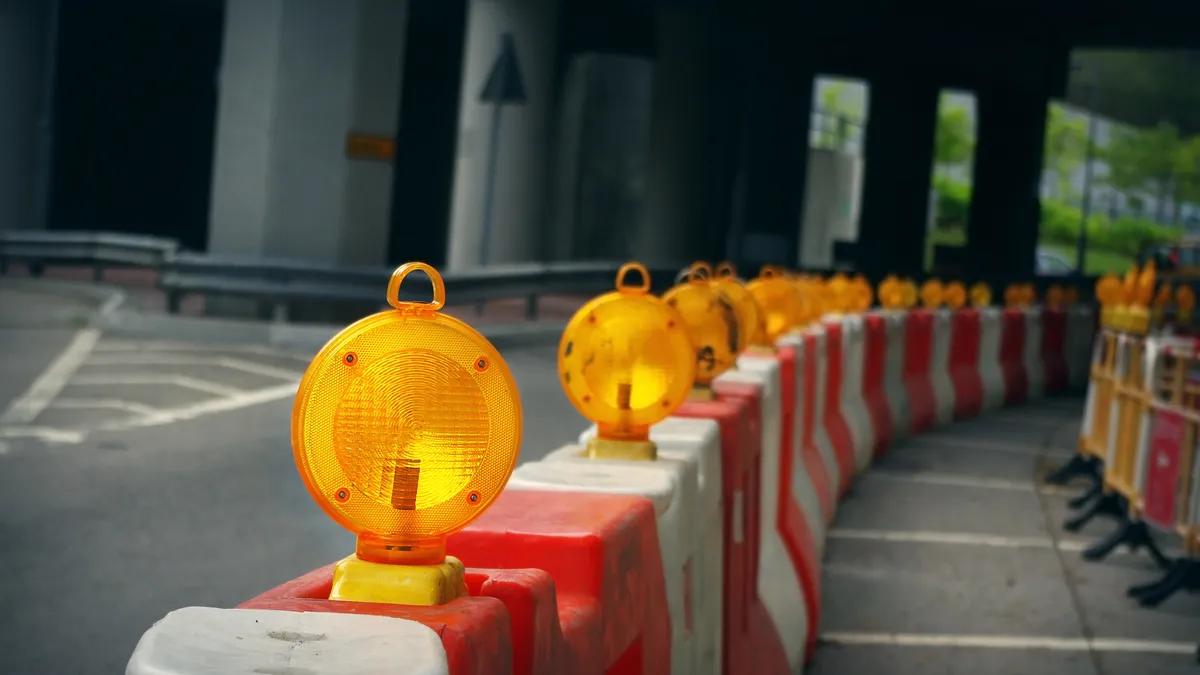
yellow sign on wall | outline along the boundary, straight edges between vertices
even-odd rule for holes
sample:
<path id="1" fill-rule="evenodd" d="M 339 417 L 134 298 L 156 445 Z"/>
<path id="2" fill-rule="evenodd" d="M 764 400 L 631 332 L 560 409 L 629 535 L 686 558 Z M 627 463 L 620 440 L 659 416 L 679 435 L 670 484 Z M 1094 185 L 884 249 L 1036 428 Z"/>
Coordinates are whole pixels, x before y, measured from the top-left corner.
<path id="1" fill-rule="evenodd" d="M 390 162 L 395 158 L 395 139 L 362 134 L 350 133 L 346 139 L 346 158 Z"/>

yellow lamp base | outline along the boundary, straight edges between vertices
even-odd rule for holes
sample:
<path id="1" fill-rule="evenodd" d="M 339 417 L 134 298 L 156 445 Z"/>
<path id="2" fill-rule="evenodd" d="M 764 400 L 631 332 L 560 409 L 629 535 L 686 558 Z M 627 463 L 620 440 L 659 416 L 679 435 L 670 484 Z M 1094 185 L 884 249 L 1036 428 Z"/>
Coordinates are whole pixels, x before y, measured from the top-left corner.
<path id="1" fill-rule="evenodd" d="M 760 345 L 752 345 L 746 348 L 743 354 L 754 356 L 775 356 L 777 353 L 777 349 L 773 346 L 765 344 Z"/>
<path id="2" fill-rule="evenodd" d="M 340 601 L 367 602 L 421 606 L 438 606 L 467 595 L 465 580 L 465 568 L 462 562 L 448 555 L 442 563 L 434 565 L 405 565 L 367 562 L 352 555 L 336 563 L 330 599 Z"/>
<path id="3" fill-rule="evenodd" d="M 688 397 L 688 401 L 709 402 L 716 400 L 716 394 L 711 386 L 704 386 L 698 385 L 693 387 Z"/>
<path id="4" fill-rule="evenodd" d="M 616 440 L 594 437 L 587 444 L 587 457 L 594 459 L 609 459 L 643 461 L 654 461 L 657 457 L 657 445 L 651 441 Z"/>
<path id="5" fill-rule="evenodd" d="M 1147 308 L 1135 305 L 1129 308 L 1126 320 L 1127 330 L 1132 333 L 1139 335 L 1144 335 L 1149 332 L 1150 320 L 1150 314 Z"/>

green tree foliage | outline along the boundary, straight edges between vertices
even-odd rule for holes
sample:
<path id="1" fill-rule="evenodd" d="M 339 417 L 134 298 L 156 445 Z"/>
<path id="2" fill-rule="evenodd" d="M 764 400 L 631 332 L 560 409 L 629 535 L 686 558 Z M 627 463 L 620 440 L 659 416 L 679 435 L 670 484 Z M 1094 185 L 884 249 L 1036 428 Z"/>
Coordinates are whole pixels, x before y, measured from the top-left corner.
<path id="1" fill-rule="evenodd" d="M 1044 153 L 1044 168 L 1054 176 L 1054 197 L 1067 202 L 1072 199 L 1070 178 L 1074 171 L 1082 165 L 1086 158 L 1088 135 L 1086 121 L 1080 118 L 1072 118 L 1062 106 L 1052 103 L 1048 109 Z"/>
<path id="2" fill-rule="evenodd" d="M 950 102 L 949 98 L 943 94 L 939 103 L 937 123 L 935 134 L 935 172 L 942 175 L 947 169 L 968 166 L 974 154 L 974 124 L 965 108 Z"/>
<path id="3" fill-rule="evenodd" d="M 1200 195 L 1200 137 L 1182 138 L 1175 125 L 1162 123 L 1151 129 L 1118 128 L 1101 154 L 1109 166 L 1108 183 L 1119 190 L 1127 192 L 1144 191 L 1154 195 L 1158 201 L 1157 221 L 1167 221 L 1166 200 L 1170 199 L 1176 206 L 1175 219 L 1179 216 L 1179 204 L 1183 201 L 1197 199 Z"/>

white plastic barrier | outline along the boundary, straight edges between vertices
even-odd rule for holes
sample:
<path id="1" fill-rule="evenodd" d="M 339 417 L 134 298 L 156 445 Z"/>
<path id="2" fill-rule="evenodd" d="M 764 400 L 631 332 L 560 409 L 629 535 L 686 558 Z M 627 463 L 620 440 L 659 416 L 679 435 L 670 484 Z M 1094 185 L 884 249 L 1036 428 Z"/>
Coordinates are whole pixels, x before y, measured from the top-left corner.
<path id="1" fill-rule="evenodd" d="M 905 339 L 906 328 L 904 311 L 881 310 L 880 314 L 885 318 L 887 344 L 884 375 L 885 379 L 885 394 L 892 418 L 893 443 L 908 436 L 911 428 L 911 417 L 909 411 L 907 390 L 904 379 Z"/>
<path id="2" fill-rule="evenodd" d="M 651 428 L 650 438 L 658 447 L 658 454 L 661 458 L 688 461 L 692 457 L 696 457 L 698 471 L 696 548 L 700 553 L 693 568 L 695 585 L 705 592 L 693 596 L 695 630 L 699 635 L 712 636 L 711 648 L 708 642 L 697 644 L 692 652 L 701 660 L 708 654 L 715 654 L 712 661 L 720 664 L 722 651 L 723 610 L 721 593 L 711 591 L 722 588 L 724 569 L 722 519 L 722 467 L 720 427 L 713 419 L 670 417 Z M 580 435 L 578 448 L 566 447 L 546 459 L 552 461 L 594 461 L 581 456 L 580 451 L 598 430 L 594 424 Z M 698 672 L 711 672 L 702 667 Z"/>
<path id="3" fill-rule="evenodd" d="M 672 636 L 672 674 L 683 675 L 699 672 L 713 662 L 720 636 L 687 629 L 711 617 L 688 616 L 689 596 L 694 601 L 707 591 L 700 584 L 696 568 L 706 556 L 698 545 L 697 528 L 704 526 L 720 527 L 720 519 L 702 524 L 696 517 L 699 512 L 699 452 L 694 450 L 670 456 L 664 451 L 655 462 L 586 459 L 584 446 L 568 445 L 553 452 L 540 462 L 528 463 L 516 468 L 508 489 L 529 490 L 575 491 L 646 496 L 655 506 Z"/>
<path id="4" fill-rule="evenodd" d="M 1025 321 L 1024 360 L 1028 381 L 1027 398 L 1031 400 L 1043 397 L 1045 390 L 1045 365 L 1042 349 L 1042 323 L 1043 309 L 1039 306 L 1024 311 Z"/>
<path id="5" fill-rule="evenodd" d="M 127 665 L 125 675 L 145 675 L 273 673 L 303 675 L 346 675 L 352 673 L 404 673 L 408 675 L 449 675 L 448 659 L 438 633 L 418 622 L 405 619 L 368 615 L 197 607 L 187 607 L 169 613 L 143 635 Z"/>
<path id="6" fill-rule="evenodd" d="M 811 336 L 815 341 L 815 351 L 817 358 L 814 370 L 814 387 L 815 399 L 813 403 L 813 422 L 812 437 L 826 468 L 832 488 L 832 494 L 837 495 L 841 479 L 839 465 L 834 447 L 824 425 L 827 402 L 827 388 L 828 366 L 826 343 L 828 334 L 822 326 L 814 325 L 806 330 L 806 336 Z M 832 521 L 832 512 L 829 517 Z"/>
<path id="7" fill-rule="evenodd" d="M 779 475 L 781 470 L 782 406 L 780 367 L 777 359 L 747 356 L 738 359 L 738 368 L 719 375 L 718 381 L 751 383 L 761 387 L 762 442 L 760 466 L 760 541 L 758 579 L 758 593 L 780 635 L 791 666 L 795 669 L 803 666 L 808 630 L 806 603 L 798 573 L 792 563 L 778 528 Z"/>
<path id="8" fill-rule="evenodd" d="M 874 430 L 863 394 L 863 387 L 865 352 L 865 324 L 862 316 L 851 315 L 841 318 L 843 354 L 843 370 L 841 400 L 842 412 L 849 428 L 854 449 L 856 471 L 860 473 L 866 470 L 872 462 L 875 439 Z"/>
<path id="9" fill-rule="evenodd" d="M 806 358 L 802 334 L 792 333 L 778 340 L 779 346 L 790 346 L 796 350 L 795 385 L 795 411 L 793 416 L 792 441 L 791 451 L 793 456 L 791 478 L 792 497 L 799 506 L 806 520 L 817 550 L 818 560 L 822 554 L 827 524 L 816 484 L 818 477 L 811 475 L 805 462 L 804 437 L 804 410 L 807 402 L 804 389 Z M 837 485 L 822 485 L 825 494 L 836 494 Z"/>
<path id="10" fill-rule="evenodd" d="M 950 310 L 941 309 L 933 312 L 933 326 L 934 332 L 932 341 L 930 378 L 935 398 L 935 425 L 942 426 L 950 424 L 954 421 L 955 395 L 953 380 L 950 371 L 950 355 L 952 314 Z"/>
<path id="11" fill-rule="evenodd" d="M 988 307 L 980 310 L 981 330 L 980 334 L 979 369 L 983 390 L 983 412 L 999 409 L 1003 405 L 1005 397 L 1005 383 L 1000 361 L 1000 347 L 1002 328 L 1002 309 Z"/>

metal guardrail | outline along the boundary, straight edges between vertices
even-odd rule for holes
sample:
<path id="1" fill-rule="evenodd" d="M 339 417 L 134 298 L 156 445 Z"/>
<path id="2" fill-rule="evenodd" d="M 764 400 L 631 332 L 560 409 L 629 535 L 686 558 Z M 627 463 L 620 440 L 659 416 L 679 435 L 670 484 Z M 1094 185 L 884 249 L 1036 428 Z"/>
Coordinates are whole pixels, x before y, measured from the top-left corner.
<path id="1" fill-rule="evenodd" d="M 179 250 L 176 242 L 157 238 L 101 233 L 39 231 L 0 232 L 0 274 L 10 261 L 25 262 L 36 277 L 45 265 L 57 264 L 93 266 L 95 280 L 102 280 L 104 270 L 111 267 L 137 267 L 157 270 L 157 288 L 165 294 L 169 312 L 178 313 L 185 298 L 197 295 L 206 297 L 221 296 L 255 301 L 274 321 L 287 321 L 289 305 L 326 302 L 382 305 L 382 289 L 386 288 L 394 268 L 336 266 L 284 258 L 223 256 Z M 620 262 L 595 261 L 591 262 L 539 263 L 488 266 L 443 274 L 447 295 L 456 304 L 468 304 L 508 298 L 524 298 L 526 319 L 537 319 L 539 297 L 546 294 L 597 295 L 611 290 Z M 420 275 L 407 279 L 401 290 L 402 298 L 417 300 L 430 298 L 430 280 Z M 671 285 L 677 266 L 658 266 L 651 271 L 654 290 L 664 290 Z"/>
<path id="2" fill-rule="evenodd" d="M 93 280 L 100 281 L 107 268 L 157 268 L 180 248 L 175 240 L 147 236 L 94 232 L 54 231 L 0 231 L 0 274 L 6 273 L 10 262 L 21 262 L 27 264 L 32 276 L 40 276 L 46 265 L 90 266 L 93 270 Z"/>
<path id="3" fill-rule="evenodd" d="M 337 266 L 282 258 L 224 256 L 182 251 L 174 240 L 146 236 L 106 233 L 51 231 L 0 232 L 0 274 L 12 261 L 27 263 L 33 275 L 38 276 L 45 265 L 91 266 L 98 282 L 108 268 L 143 268 L 157 270 L 157 287 L 166 295 L 168 311 L 177 314 L 185 298 L 192 296 L 239 298 L 259 302 L 262 315 L 286 322 L 289 306 L 304 303 L 349 303 L 378 306 L 393 268 Z M 597 295 L 611 290 L 620 261 L 591 261 L 500 265 L 444 273 L 447 294 L 456 305 L 524 297 L 526 318 L 537 318 L 539 297 L 546 294 Z M 669 288 L 682 264 L 650 264 L 654 292 Z M 1096 279 L 1040 277 L 1033 280 L 1040 294 L 1052 283 L 1074 284 L 1085 297 L 1090 295 Z M 428 298 L 431 290 L 424 276 L 406 281 L 401 294 L 407 299 Z M 818 274 L 829 270 L 810 270 Z"/>

